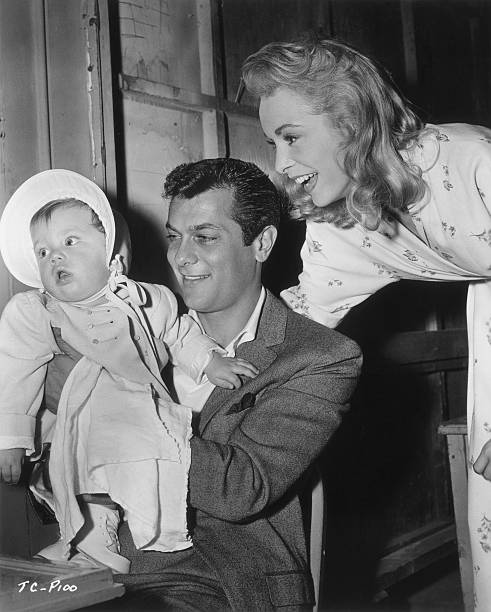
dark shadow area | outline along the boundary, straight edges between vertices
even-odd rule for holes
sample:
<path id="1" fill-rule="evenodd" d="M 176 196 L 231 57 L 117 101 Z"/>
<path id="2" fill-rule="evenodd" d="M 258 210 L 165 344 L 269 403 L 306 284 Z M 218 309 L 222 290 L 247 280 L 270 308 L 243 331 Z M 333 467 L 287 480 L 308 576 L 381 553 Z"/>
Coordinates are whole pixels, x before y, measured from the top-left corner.
<path id="1" fill-rule="evenodd" d="M 302 269 L 300 254 L 300 250 L 305 237 L 305 223 L 284 218 L 281 222 L 278 233 L 278 237 L 273 250 L 269 258 L 263 267 L 263 282 L 266 287 L 272 291 L 275 295 L 279 296 L 280 291 L 290 286 L 297 284 L 299 275 Z"/>
<path id="2" fill-rule="evenodd" d="M 445 441 L 438 433 L 438 426 L 446 417 L 439 393 L 438 373 L 419 371 L 382 360 L 384 342 L 399 332 L 424 329 L 425 321 L 437 303 L 447 303 L 446 317 L 455 323 L 465 310 L 465 284 L 428 283 L 403 281 L 383 290 L 353 310 L 338 328 L 358 342 L 364 353 L 363 372 L 350 409 L 326 450 L 322 463 L 326 485 L 326 509 L 327 519 L 325 589 L 326 604 L 336 609 L 363 609 L 356 606 L 371 606 L 379 590 L 377 571 L 381 558 L 402 543 L 411 541 L 411 536 L 424 526 L 451 524 L 453 517 Z"/>
<path id="3" fill-rule="evenodd" d="M 126 177 L 125 166 L 125 147 L 122 92 L 120 91 L 119 76 L 122 72 L 122 63 L 120 37 L 119 6 L 119 2 L 113 0 L 109 0 L 108 5 L 110 36 L 111 69 L 112 79 L 114 132 L 117 182 L 117 207 L 124 215 L 126 211 L 127 199 Z"/>

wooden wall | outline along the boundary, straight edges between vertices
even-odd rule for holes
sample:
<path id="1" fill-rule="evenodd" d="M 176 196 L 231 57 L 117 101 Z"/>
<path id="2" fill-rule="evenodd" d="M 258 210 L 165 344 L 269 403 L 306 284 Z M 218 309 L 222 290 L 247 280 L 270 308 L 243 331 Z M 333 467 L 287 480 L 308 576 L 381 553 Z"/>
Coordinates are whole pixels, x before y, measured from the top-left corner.
<path id="1" fill-rule="evenodd" d="M 64 168 L 77 171 L 94 180 L 115 200 L 116 181 L 113 127 L 111 68 L 109 58 L 109 23 L 106 3 L 95 0 L 17 0 L 0 2 L 0 213 L 16 188 L 33 174 L 51 168 Z M 57 535 L 53 525 L 43 526 L 26 498 L 25 479 L 16 487 L 0 484 L 0 553 L 28 556 L 36 552 Z M 8 273 L 0 257 L 0 310 L 14 293 L 27 289 Z"/>

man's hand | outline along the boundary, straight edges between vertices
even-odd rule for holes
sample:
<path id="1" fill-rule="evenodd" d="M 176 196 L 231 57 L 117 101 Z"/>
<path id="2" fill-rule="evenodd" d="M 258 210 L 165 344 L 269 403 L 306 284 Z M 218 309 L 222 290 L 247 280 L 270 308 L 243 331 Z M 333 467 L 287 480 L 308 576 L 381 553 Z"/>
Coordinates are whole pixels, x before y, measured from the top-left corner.
<path id="1" fill-rule="evenodd" d="M 20 477 L 23 459 L 25 455 L 25 448 L 14 448 L 12 449 L 0 450 L 0 482 L 4 482 L 10 484 L 16 484 L 19 480 Z"/>
<path id="2" fill-rule="evenodd" d="M 489 440 L 483 447 L 478 457 L 473 466 L 474 471 L 478 474 L 482 475 L 486 479 L 491 481 L 491 440 Z"/>
<path id="3" fill-rule="evenodd" d="M 239 376 L 247 376 L 253 379 L 260 371 L 249 362 L 239 358 L 224 357 L 216 353 L 214 353 L 210 362 L 207 366 L 204 371 L 209 380 L 215 385 L 225 388 L 231 389 L 238 388 L 243 384 Z"/>

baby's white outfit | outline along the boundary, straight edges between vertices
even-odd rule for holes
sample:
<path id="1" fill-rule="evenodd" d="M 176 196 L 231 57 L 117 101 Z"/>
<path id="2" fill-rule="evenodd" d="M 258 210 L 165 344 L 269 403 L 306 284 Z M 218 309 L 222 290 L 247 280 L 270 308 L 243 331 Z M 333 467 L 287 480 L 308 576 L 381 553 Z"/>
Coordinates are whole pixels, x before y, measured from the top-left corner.
<path id="1" fill-rule="evenodd" d="M 6 306 L 0 321 L 0 449 L 25 448 L 28 455 L 35 452 L 35 430 L 38 423 L 37 414 L 42 401 L 47 365 L 60 350 L 53 330 L 61 331 L 61 339 L 83 355 L 71 372 L 63 388 L 51 440 L 50 475 L 53 492 L 52 501 L 68 557 L 70 543 L 85 522 L 75 496 L 82 493 L 106 493 L 124 509 L 137 548 L 169 552 L 191 546 L 186 523 L 187 478 L 190 463 L 191 409 L 173 402 L 159 374 L 169 358 L 199 383 L 217 345 L 203 333 L 190 317 L 177 317 L 177 302 L 172 292 L 163 286 L 133 282 L 120 274 L 118 284 L 91 299 L 78 303 L 61 302 L 41 290 L 29 291 L 15 295 Z"/>

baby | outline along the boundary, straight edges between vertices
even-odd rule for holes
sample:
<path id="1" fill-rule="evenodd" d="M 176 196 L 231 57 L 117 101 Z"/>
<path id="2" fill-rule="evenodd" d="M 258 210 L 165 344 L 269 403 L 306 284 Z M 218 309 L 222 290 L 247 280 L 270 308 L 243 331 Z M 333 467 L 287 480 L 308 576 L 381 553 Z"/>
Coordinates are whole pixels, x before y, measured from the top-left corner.
<path id="1" fill-rule="evenodd" d="M 137 283 L 124 276 L 130 259 L 128 240 L 114 254 L 115 222 L 108 200 L 96 184 L 79 174 L 62 169 L 41 172 L 23 183 L 8 202 L 0 222 L 0 249 L 8 269 L 20 282 L 38 289 L 16 294 L 6 306 L 0 320 L 0 481 L 17 483 L 24 457 L 36 455 L 35 431 L 51 360 L 70 347 L 82 355 L 65 382 L 51 433 L 42 432 L 42 443 L 51 440 L 49 472 L 53 494 L 38 487 L 37 494 L 53 507 L 60 527 L 60 541 L 37 554 L 53 560 L 70 559 L 77 563 L 103 564 L 122 574 L 129 570 L 129 561 L 119 554 L 117 531 L 122 507 L 137 548 L 168 552 L 191 546 L 186 523 L 187 476 L 190 462 L 191 408 L 174 404 L 159 374 L 169 358 L 197 382 L 205 376 L 213 383 L 230 389 L 240 385 L 239 375 L 254 377 L 258 370 L 244 360 L 222 357 L 220 348 L 188 316 L 178 317 L 176 298 L 165 286 Z"/>

